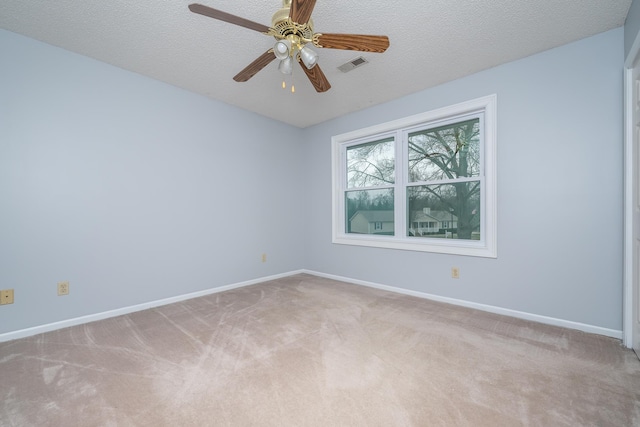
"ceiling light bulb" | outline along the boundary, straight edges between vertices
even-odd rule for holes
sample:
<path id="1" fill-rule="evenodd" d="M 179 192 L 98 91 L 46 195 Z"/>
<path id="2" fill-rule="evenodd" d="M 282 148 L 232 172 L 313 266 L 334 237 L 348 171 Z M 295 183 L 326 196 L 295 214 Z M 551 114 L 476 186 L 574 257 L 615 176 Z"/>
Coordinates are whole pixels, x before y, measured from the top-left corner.
<path id="1" fill-rule="evenodd" d="M 286 59 L 281 60 L 279 65 L 278 68 L 281 73 L 291 75 L 293 70 L 292 61 L 293 60 L 289 57 L 284 58 Z"/>
<path id="2" fill-rule="evenodd" d="M 316 52 L 305 46 L 300 51 L 300 57 L 306 68 L 309 69 L 313 68 L 316 64 L 318 59 L 318 55 Z"/>
<path id="3" fill-rule="evenodd" d="M 281 40 L 276 43 L 274 47 L 274 53 L 277 59 L 283 60 L 290 56 L 289 54 L 290 52 L 291 46 L 291 42 L 292 41 L 284 39 L 286 40 Z"/>

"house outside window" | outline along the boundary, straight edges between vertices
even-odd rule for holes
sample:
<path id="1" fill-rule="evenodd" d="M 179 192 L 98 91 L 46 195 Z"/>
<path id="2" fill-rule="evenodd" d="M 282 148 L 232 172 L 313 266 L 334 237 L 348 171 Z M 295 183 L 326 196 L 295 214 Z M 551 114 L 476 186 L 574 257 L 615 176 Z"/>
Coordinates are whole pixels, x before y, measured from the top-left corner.
<path id="1" fill-rule="evenodd" d="M 332 137 L 333 195 L 333 243 L 489 257 L 496 257 L 496 96 L 493 95 L 452 106 L 337 136 Z"/>

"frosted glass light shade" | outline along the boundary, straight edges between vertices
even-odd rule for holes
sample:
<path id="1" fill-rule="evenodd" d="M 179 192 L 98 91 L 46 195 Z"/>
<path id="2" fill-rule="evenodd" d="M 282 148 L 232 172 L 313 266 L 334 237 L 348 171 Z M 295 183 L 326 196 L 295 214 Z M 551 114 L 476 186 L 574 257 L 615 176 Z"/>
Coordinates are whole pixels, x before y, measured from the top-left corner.
<path id="1" fill-rule="evenodd" d="M 281 73 L 290 75 L 291 74 L 292 74 L 293 65 L 293 61 L 291 57 L 286 57 L 286 58 L 280 61 L 278 68 Z"/>
<path id="2" fill-rule="evenodd" d="M 274 49 L 274 53 L 277 59 L 283 60 L 290 56 L 291 42 L 292 41 L 286 40 L 280 40 L 275 44 Z"/>
<path id="3" fill-rule="evenodd" d="M 305 46 L 300 51 L 300 57 L 307 69 L 311 69 L 312 68 L 316 65 L 318 58 L 318 54 L 309 48 Z"/>

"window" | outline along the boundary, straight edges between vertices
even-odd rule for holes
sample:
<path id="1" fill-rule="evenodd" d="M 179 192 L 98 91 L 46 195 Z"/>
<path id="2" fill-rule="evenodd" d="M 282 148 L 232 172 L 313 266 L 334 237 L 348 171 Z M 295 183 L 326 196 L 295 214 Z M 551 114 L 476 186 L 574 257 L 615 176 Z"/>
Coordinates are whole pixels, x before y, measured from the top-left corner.
<path id="1" fill-rule="evenodd" d="M 496 95 L 475 100 L 341 135 L 332 137 L 333 197 L 333 243 L 489 257 L 496 257 Z"/>

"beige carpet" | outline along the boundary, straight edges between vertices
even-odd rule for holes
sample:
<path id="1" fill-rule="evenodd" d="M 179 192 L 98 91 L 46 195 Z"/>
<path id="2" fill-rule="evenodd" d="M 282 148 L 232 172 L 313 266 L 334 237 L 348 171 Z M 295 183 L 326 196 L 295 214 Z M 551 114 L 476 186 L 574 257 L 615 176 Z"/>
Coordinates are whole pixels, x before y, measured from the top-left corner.
<path id="1" fill-rule="evenodd" d="M 306 275 L 299 275 L 19 340 L 0 343 L 0 426 L 519 426 L 640 426 L 640 362 L 615 339 L 524 321 Z"/>

